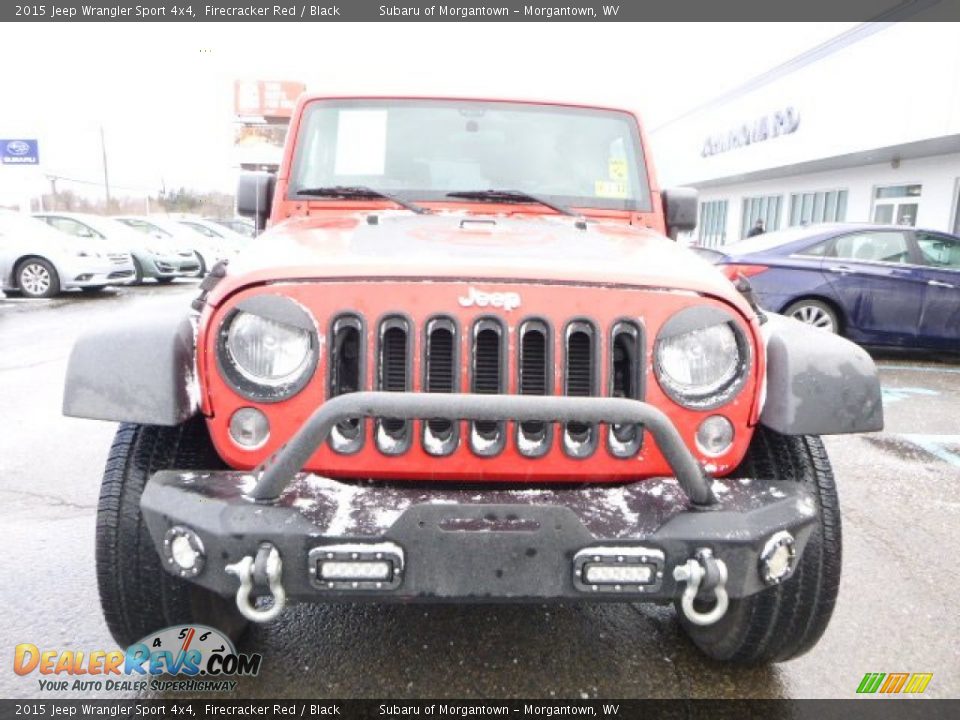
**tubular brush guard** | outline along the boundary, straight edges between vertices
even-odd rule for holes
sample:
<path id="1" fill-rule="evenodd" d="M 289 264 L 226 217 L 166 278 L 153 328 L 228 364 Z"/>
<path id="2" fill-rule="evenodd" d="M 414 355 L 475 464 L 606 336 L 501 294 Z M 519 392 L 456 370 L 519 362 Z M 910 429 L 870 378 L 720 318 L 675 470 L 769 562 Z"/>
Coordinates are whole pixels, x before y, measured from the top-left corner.
<path id="1" fill-rule="evenodd" d="M 452 420 L 569 422 L 638 425 L 650 431 L 691 502 L 698 506 L 708 506 L 716 502 L 707 476 L 687 447 L 669 418 L 656 407 L 642 401 L 620 398 L 582 398 L 547 396 L 405 393 L 398 392 L 356 392 L 335 397 L 319 407 L 288 443 L 256 470 L 263 473 L 249 496 L 260 502 L 270 502 L 277 499 L 316 450 L 327 438 L 337 422 L 356 417 L 389 417 L 407 420 L 440 418 Z"/>

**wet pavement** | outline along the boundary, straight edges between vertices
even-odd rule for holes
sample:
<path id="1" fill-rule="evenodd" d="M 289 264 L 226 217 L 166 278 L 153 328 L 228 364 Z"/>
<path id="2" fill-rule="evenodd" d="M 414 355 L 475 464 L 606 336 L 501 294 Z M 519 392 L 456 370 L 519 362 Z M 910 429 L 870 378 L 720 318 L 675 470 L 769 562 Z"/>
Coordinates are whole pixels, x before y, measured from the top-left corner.
<path id="1" fill-rule="evenodd" d="M 640 605 L 302 606 L 287 610 L 275 624 L 251 628 L 240 649 L 265 655 L 260 676 L 239 681 L 238 694 L 245 697 L 685 697 L 851 697 L 866 672 L 933 672 L 926 696 L 960 696 L 960 619 L 952 586 L 952 562 L 960 521 L 960 364 L 898 355 L 879 357 L 888 429 L 873 435 L 826 439 L 837 476 L 844 522 L 844 575 L 837 608 L 826 634 L 813 651 L 793 662 L 761 669 L 731 668 L 704 660 L 682 634 L 671 609 Z M 72 342 L 83 329 L 161 304 L 186 306 L 196 292 L 195 284 L 122 289 L 94 297 L 73 294 L 51 301 L 0 300 L 0 526 L 15 544 L 0 563 L 0 697 L 39 697 L 37 675 L 18 677 L 9 665 L 14 645 L 26 641 L 50 649 L 107 650 L 115 648 L 100 615 L 93 564 L 94 520 L 100 477 L 115 425 L 62 417 L 60 411 L 63 376 Z"/>

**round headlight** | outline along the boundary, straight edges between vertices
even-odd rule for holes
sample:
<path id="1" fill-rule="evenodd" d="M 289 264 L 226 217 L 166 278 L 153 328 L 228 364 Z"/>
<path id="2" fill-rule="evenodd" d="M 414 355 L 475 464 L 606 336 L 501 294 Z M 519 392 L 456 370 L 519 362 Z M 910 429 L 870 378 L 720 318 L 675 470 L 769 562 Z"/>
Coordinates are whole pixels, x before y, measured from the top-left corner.
<path id="1" fill-rule="evenodd" d="M 283 384 L 299 376 L 310 357 L 311 351 L 310 334 L 307 330 L 241 311 L 233 318 L 227 334 L 226 349 L 240 371 L 254 382 L 272 385 Z"/>
<path id="2" fill-rule="evenodd" d="M 294 301 L 280 296 L 257 296 L 243 301 L 229 314 L 220 329 L 217 358 L 221 373 L 239 393 L 247 398 L 263 402 L 279 402 L 299 392 L 308 382 L 317 363 L 318 340 L 314 322 L 308 312 Z"/>
<path id="3" fill-rule="evenodd" d="M 665 392 L 682 405 L 699 409 L 716 407 L 730 399 L 740 387 L 745 378 L 749 355 L 744 337 L 735 325 L 732 317 L 712 308 L 694 308 L 680 313 L 666 323 L 657 341 L 655 361 L 658 379 Z"/>

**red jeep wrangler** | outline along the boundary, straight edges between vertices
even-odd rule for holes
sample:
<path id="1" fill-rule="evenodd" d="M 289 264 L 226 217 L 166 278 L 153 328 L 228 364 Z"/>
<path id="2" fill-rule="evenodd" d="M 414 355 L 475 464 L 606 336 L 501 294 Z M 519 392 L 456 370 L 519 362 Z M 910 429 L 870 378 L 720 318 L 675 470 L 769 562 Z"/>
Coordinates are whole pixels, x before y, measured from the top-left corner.
<path id="1" fill-rule="evenodd" d="M 843 339 L 759 310 L 725 276 L 670 239 L 696 225 L 696 194 L 659 189 L 638 118 L 622 110 L 554 104 L 457 99 L 304 97 L 297 106 L 279 174 L 242 177 L 237 208 L 267 229 L 239 259 L 214 267 L 193 307 L 83 337 L 71 356 L 63 407 L 67 415 L 121 421 L 103 479 L 97 531 L 97 568 L 103 612 L 116 640 L 125 645 L 165 625 L 201 622 L 237 635 L 248 621 L 270 621 L 290 602 L 483 602 L 564 600 L 673 603 L 692 641 L 713 658 L 748 663 L 786 660 L 814 646 L 830 619 L 840 578 L 841 530 L 834 479 L 819 434 L 874 431 L 883 427 L 879 386 L 870 356 Z"/>

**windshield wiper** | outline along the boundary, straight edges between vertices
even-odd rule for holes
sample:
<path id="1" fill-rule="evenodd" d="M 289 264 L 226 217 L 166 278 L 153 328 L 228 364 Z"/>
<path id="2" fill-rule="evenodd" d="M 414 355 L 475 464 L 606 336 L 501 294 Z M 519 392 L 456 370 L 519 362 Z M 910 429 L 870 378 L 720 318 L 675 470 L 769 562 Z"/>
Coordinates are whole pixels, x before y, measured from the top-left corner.
<path id="1" fill-rule="evenodd" d="M 572 211 L 568 208 L 527 192 L 515 190 L 499 190 L 492 189 L 486 190 L 459 191 L 447 193 L 447 197 L 481 200 L 491 202 L 514 203 L 536 203 L 551 209 L 560 214 L 573 217 L 579 217 L 579 214 Z"/>
<path id="2" fill-rule="evenodd" d="M 415 204 L 390 193 L 365 186 L 330 186 L 328 187 L 306 188 L 297 191 L 297 195 L 302 196 L 348 199 L 385 199 L 417 214 L 430 213 L 428 209 Z"/>

